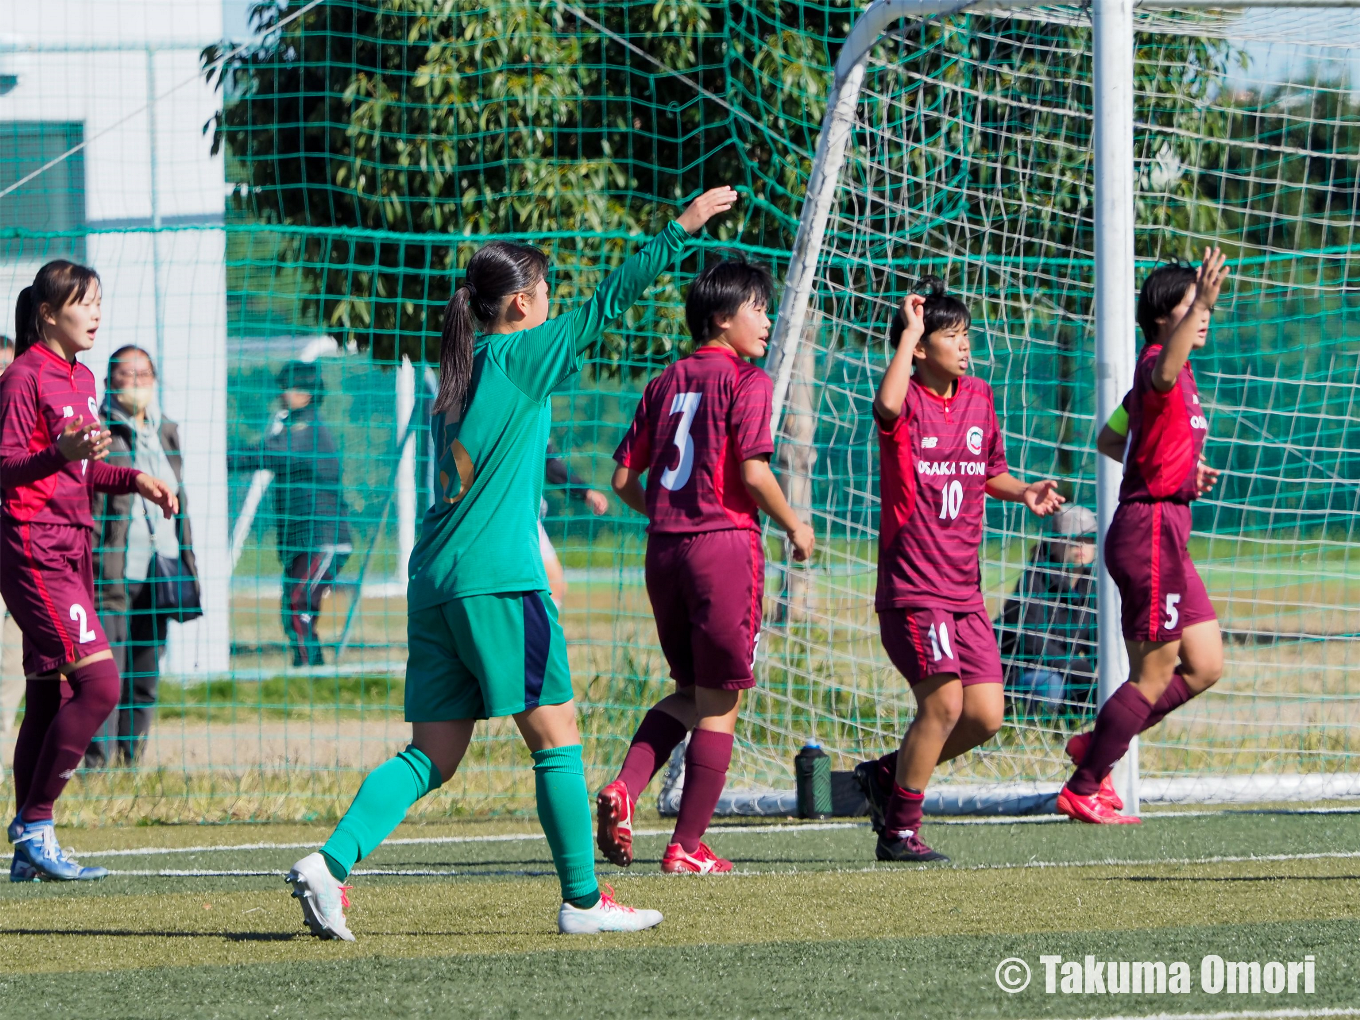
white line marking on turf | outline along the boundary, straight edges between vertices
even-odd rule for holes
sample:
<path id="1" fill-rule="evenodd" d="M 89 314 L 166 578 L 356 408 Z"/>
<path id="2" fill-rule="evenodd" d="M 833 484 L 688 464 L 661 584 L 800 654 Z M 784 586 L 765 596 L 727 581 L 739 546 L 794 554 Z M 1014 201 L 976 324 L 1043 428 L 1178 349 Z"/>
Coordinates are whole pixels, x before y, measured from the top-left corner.
<path id="1" fill-rule="evenodd" d="M 318 841 L 304 842 L 264 842 L 224 845 L 202 845 L 186 847 L 153 847 L 107 850 L 82 850 L 76 855 L 85 857 L 108 856 L 139 856 L 212 852 L 315 848 L 319 845 Z M 398 838 L 385 840 L 382 846 L 464 844 L 533 841 L 542 841 L 546 837 L 541 833 L 512 833 L 496 835 Z M 802 832 L 862 828 L 867 827 L 867 823 L 852 823 L 776 824 L 755 826 L 732 826 L 728 831 L 739 833 Z M 634 836 L 669 836 L 672 830 L 637 830 Z"/>
<path id="2" fill-rule="evenodd" d="M 1074 1020 L 1277 1020 L 1288 1020 L 1288 1018 L 1314 1018 L 1360 1016 L 1360 1009 L 1346 1008 L 1316 1008 L 1308 1009 L 1255 1010 L 1227 1012 L 1203 1013 L 1163 1013 L 1132 1016 L 1127 1015 L 1084 1018 L 1074 1018 Z"/>

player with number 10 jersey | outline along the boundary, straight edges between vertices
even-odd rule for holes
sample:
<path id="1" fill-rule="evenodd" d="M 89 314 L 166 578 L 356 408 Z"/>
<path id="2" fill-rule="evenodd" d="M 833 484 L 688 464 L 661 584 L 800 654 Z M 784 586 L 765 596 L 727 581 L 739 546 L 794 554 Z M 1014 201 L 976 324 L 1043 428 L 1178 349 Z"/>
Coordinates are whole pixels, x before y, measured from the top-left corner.
<path id="1" fill-rule="evenodd" d="M 759 510 L 764 509 L 789 533 L 797 559 L 805 558 L 813 546 L 812 532 L 789 508 L 767 464 L 774 447 L 770 430 L 772 383 L 764 371 L 744 359 L 763 355 L 770 324 L 766 312 L 773 285 L 764 268 L 737 259 L 709 265 L 696 279 L 687 298 L 686 320 L 699 348 L 648 383 L 631 426 L 615 454 L 614 488 L 623 501 L 649 518 L 645 577 L 661 644 L 677 689 L 647 714 L 632 743 L 620 775 L 599 794 L 599 847 L 607 859 L 626 867 L 631 861 L 631 809 L 654 774 L 691 729 L 684 788 L 674 837 L 661 864 L 666 872 L 713 873 L 731 868 L 702 842 L 729 767 L 741 690 L 754 686 L 753 661 L 761 627 L 764 566 Z M 645 493 L 639 478 L 647 474 Z"/>
<path id="2" fill-rule="evenodd" d="M 980 590 L 979 550 L 983 537 L 985 497 L 1022 502 L 1040 517 L 1053 512 L 1063 501 L 1052 479 L 1027 484 L 1009 474 L 990 386 L 967 373 L 970 363 L 970 311 L 933 277 L 903 303 L 889 336 L 896 349 L 873 404 L 880 445 L 880 538 L 876 605 L 884 649 L 911 685 L 919 710 L 898 751 L 859 765 L 854 772 L 867 801 L 878 837 L 876 856 L 883 861 L 930 861 L 944 858 L 920 839 L 925 787 L 936 765 L 982 744 L 999 729 L 1004 705 L 1000 656 Z"/>

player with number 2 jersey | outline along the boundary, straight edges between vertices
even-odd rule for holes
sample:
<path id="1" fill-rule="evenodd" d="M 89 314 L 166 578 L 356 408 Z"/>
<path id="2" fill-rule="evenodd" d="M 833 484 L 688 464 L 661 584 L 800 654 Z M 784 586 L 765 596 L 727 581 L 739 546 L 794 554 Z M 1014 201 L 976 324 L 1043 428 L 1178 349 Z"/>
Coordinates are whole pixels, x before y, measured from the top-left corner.
<path id="1" fill-rule="evenodd" d="M 1022 502 L 1040 517 L 1053 512 L 1063 501 L 1052 479 L 1027 484 L 1009 474 L 990 386 L 968 374 L 970 311 L 936 279 L 928 279 L 901 307 L 889 338 L 897 349 L 873 404 L 880 440 L 880 537 L 876 605 L 884 649 L 911 685 L 919 708 L 899 750 L 859 765 L 854 772 L 869 804 L 878 839 L 876 857 L 886 861 L 927 861 L 944 859 L 919 838 L 925 787 L 935 766 L 985 742 L 999 729 L 1004 705 L 1000 656 L 980 590 L 979 548 L 982 543 L 985 496 Z"/>
<path id="2" fill-rule="evenodd" d="M 619 776 L 598 795 L 598 845 L 606 858 L 624 867 L 631 863 L 631 811 L 650 779 L 692 729 L 686 756 L 686 777 L 675 833 L 661 866 L 668 873 L 710 873 L 731 870 L 702 841 L 727 775 L 741 690 L 754 686 L 753 662 L 761 626 L 765 566 L 758 510 L 764 509 L 788 532 L 798 560 L 812 552 L 812 531 L 791 511 L 767 463 L 774 448 L 770 430 L 772 384 L 765 372 L 744 359 L 764 355 L 772 282 L 764 268 L 738 259 L 709 265 L 695 280 L 687 297 L 686 320 L 699 348 L 648 383 L 631 426 L 615 454 L 614 488 L 625 503 L 649 517 L 645 578 L 661 644 L 677 689 L 648 712 L 635 736 Z"/>
<path id="3" fill-rule="evenodd" d="M 1225 276 L 1223 255 L 1215 249 L 1197 270 L 1178 264 L 1163 265 L 1149 274 L 1140 292 L 1137 315 L 1146 343 L 1138 358 L 1133 387 L 1096 442 L 1101 453 L 1125 464 L 1118 505 L 1103 544 L 1104 561 L 1121 594 L 1123 630 L 1130 659 L 1130 678 L 1101 705 L 1093 731 L 1073 736 L 1066 749 L 1077 767 L 1057 799 L 1058 810 L 1080 821 L 1115 825 L 1138 820 L 1120 813 L 1124 806 L 1111 780 L 1112 767 L 1125 754 L 1132 739 L 1218 680 L 1223 664 L 1221 636 L 1212 604 L 1188 551 L 1192 502 L 1212 486 L 1218 473 L 1200 461 L 1209 426 L 1188 357 L 1206 343 L 1210 318 Z"/>

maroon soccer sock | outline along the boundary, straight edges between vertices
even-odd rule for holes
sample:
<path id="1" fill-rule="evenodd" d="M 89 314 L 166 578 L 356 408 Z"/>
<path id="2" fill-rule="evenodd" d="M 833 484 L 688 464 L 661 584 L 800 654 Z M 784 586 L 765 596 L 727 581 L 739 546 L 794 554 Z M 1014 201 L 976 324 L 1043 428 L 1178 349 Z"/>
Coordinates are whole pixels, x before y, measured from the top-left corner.
<path id="1" fill-rule="evenodd" d="M 686 755 L 686 771 L 673 842 L 678 843 L 685 852 L 691 854 L 695 852 L 711 820 L 725 781 L 731 758 L 734 740 L 732 734 L 696 729 L 692 733 Z"/>
<path id="2" fill-rule="evenodd" d="M 884 790 L 892 791 L 896 783 L 896 773 L 899 751 L 895 750 L 878 759 L 876 773 L 880 785 Z"/>
<path id="3" fill-rule="evenodd" d="M 1154 708 L 1132 682 L 1126 682 L 1107 700 L 1098 713 L 1089 747 L 1082 762 L 1067 783 L 1068 788 L 1079 795 L 1086 796 L 1095 794 L 1112 767 L 1126 752 L 1132 739 L 1143 729 L 1147 718 Z"/>
<path id="4" fill-rule="evenodd" d="M 1168 686 L 1159 699 L 1154 705 L 1140 732 L 1145 731 L 1158 724 L 1169 713 L 1195 696 L 1180 673 L 1176 672 Z"/>
<path id="5" fill-rule="evenodd" d="M 72 695 L 60 707 L 48 727 L 36 759 L 20 814 L 25 822 L 52 820 L 54 804 L 79 764 L 92 738 L 116 706 L 120 688 L 119 670 L 110 658 L 91 663 L 72 672 L 68 677 Z"/>
<path id="6" fill-rule="evenodd" d="M 654 708 L 649 710 L 636 732 L 617 778 L 626 786 L 631 804 L 635 807 L 641 794 L 656 773 L 669 758 L 674 749 L 685 737 L 687 730 L 683 723 L 661 710 Z"/>
<path id="7" fill-rule="evenodd" d="M 12 771 L 16 804 L 16 815 L 20 811 L 28 794 L 41 749 L 49 727 L 60 709 L 62 700 L 62 685 L 58 676 L 50 679 L 26 680 L 24 719 L 16 739 Z"/>
<path id="8" fill-rule="evenodd" d="M 890 799 L 885 812 L 885 829 L 888 833 L 899 834 L 918 831 L 923 817 L 924 793 L 899 786 L 894 782 Z"/>

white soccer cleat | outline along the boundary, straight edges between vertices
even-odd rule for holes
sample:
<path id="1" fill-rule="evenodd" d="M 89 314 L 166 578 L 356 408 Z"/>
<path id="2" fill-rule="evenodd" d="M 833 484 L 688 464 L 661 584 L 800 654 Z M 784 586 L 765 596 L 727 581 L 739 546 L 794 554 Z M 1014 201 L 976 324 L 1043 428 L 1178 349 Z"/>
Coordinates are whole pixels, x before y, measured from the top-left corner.
<path id="1" fill-rule="evenodd" d="M 559 932 L 566 934 L 586 934 L 619 931 L 638 931 L 653 927 L 661 923 L 664 917 L 659 911 L 627 907 L 615 901 L 611 891 L 606 887 L 601 893 L 601 900 L 593 908 L 581 909 L 563 901 L 558 916 Z"/>
<path id="2" fill-rule="evenodd" d="M 298 861 L 285 878 L 293 887 L 292 896 L 300 901 L 306 925 L 314 935 L 324 939 L 356 940 L 347 925 L 343 910 L 349 907 L 346 890 L 331 874 L 320 852 L 315 852 Z"/>

